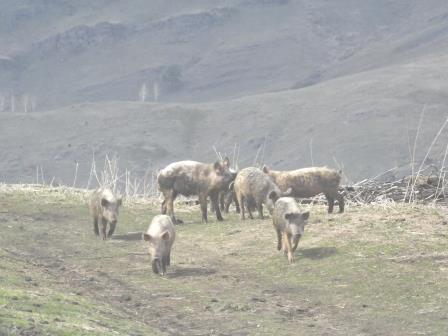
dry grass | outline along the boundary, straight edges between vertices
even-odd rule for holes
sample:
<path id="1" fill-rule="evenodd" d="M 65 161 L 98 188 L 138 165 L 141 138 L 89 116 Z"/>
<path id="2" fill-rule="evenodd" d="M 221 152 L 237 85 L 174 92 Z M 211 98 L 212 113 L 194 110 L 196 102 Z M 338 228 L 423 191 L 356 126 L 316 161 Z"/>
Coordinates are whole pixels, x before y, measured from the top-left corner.
<path id="1" fill-rule="evenodd" d="M 285 257 L 275 249 L 275 235 L 270 219 L 240 221 L 236 214 L 228 215 L 226 221 L 201 224 L 199 207 L 179 203 L 176 209 L 186 224 L 176 227 L 177 237 L 173 252 L 173 264 L 165 279 L 151 273 L 145 243 L 135 239 L 159 210 L 159 204 L 129 202 L 121 211 L 115 239 L 105 242 L 94 238 L 86 204 L 81 201 L 86 193 L 70 188 L 46 188 L 39 186 L 22 186 L 0 185 L 0 220 L 5 229 L 0 237 L 0 261 L 2 288 L 0 292 L 0 314 L 8 318 L 0 322 L 0 331 L 16 329 L 18 333 L 31 328 L 38 334 L 64 335 L 68 332 L 89 335 L 112 335 L 118 333 L 184 335 L 310 335 L 408 335 L 413 334 L 442 335 L 447 333 L 445 317 L 448 312 L 445 303 L 448 291 L 445 279 L 448 275 L 446 244 L 448 236 L 447 211 L 444 207 L 409 204 L 348 205 L 345 214 L 327 214 L 325 205 L 299 205 L 311 211 L 310 222 L 296 252 L 296 264 L 289 265 Z M 32 292 L 46 293 L 33 300 L 29 299 Z M 56 319 L 62 321 L 48 324 L 42 322 Z"/>

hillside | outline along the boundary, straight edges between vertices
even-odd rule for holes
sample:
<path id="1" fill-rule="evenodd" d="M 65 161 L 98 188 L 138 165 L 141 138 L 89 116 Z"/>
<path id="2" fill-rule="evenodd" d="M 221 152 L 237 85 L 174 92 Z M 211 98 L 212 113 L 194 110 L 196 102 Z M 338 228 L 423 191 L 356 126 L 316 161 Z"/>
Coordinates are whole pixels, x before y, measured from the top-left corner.
<path id="1" fill-rule="evenodd" d="M 406 64 L 361 73 L 332 80 L 305 88 L 214 103 L 190 104 L 166 104 L 115 102 L 74 105 L 46 112 L 30 114 L 0 114 L 0 169 L 3 181 L 18 182 L 31 182 L 36 180 L 36 166 L 42 167 L 48 183 L 55 176 L 57 181 L 71 185 L 75 175 L 75 162 L 79 163 L 78 182 L 84 185 L 88 178 L 94 152 L 100 166 L 105 155 L 118 156 L 122 168 L 130 169 L 139 177 L 172 161 L 190 158 L 202 161 L 213 161 L 216 157 L 211 146 L 232 155 L 235 145 L 240 148 L 239 167 L 258 163 L 266 163 L 280 169 L 317 165 L 341 166 L 349 180 L 354 181 L 381 173 L 393 167 L 401 167 L 399 174 L 405 173 L 411 161 L 409 147 L 413 145 L 419 120 L 423 109 L 425 113 L 416 148 L 416 160 L 419 164 L 447 115 L 448 83 L 442 74 L 447 72 L 447 56 L 434 54 Z M 427 164 L 440 164 L 448 138 L 448 130 L 444 130 L 430 153 Z"/>
<path id="2" fill-rule="evenodd" d="M 0 94 L 6 101 L 2 110 L 23 110 L 24 100 L 31 106 L 27 109 L 42 110 L 77 103 L 117 100 L 137 102 L 142 85 L 146 86 L 146 100 L 154 101 L 153 85 L 158 84 L 158 100 L 166 102 L 199 102 L 220 100 L 307 86 L 336 77 L 409 61 L 431 52 L 447 50 L 446 38 L 448 5 L 444 0 L 418 1 L 367 0 L 362 2 L 347 0 L 332 2 L 321 0 L 266 0 L 188 1 L 150 1 L 134 0 L 128 4 L 115 0 L 88 1 L 21 0 L 2 2 L 0 9 L 0 56 Z M 11 95 L 16 100 L 11 104 Z"/>

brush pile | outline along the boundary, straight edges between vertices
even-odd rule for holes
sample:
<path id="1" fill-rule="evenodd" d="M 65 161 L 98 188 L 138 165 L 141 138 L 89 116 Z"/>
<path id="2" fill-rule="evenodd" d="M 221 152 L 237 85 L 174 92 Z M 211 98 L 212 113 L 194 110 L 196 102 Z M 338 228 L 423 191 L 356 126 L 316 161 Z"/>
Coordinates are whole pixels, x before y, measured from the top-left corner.
<path id="1" fill-rule="evenodd" d="M 381 182 L 374 179 L 366 179 L 355 184 L 349 187 L 343 187 L 341 191 L 348 202 L 352 202 L 358 204 L 364 204 L 389 202 L 408 203 L 438 203 L 448 205 L 448 183 L 443 173 L 438 175 L 422 176 L 410 176 L 391 182 Z"/>

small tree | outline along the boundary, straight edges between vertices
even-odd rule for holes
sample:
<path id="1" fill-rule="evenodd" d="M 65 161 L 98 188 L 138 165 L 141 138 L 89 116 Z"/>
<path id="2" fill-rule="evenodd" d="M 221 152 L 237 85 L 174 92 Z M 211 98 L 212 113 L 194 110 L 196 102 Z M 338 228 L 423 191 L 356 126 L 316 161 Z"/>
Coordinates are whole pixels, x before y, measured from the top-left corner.
<path id="1" fill-rule="evenodd" d="M 30 102 L 28 94 L 24 94 L 22 97 L 23 111 L 26 113 L 30 112 L 29 111 L 29 104 L 30 106 L 29 102 Z"/>
<path id="2" fill-rule="evenodd" d="M 140 89 L 139 94 L 139 99 L 142 103 L 143 102 L 146 100 L 147 94 L 147 90 L 146 83 L 143 83 Z"/>

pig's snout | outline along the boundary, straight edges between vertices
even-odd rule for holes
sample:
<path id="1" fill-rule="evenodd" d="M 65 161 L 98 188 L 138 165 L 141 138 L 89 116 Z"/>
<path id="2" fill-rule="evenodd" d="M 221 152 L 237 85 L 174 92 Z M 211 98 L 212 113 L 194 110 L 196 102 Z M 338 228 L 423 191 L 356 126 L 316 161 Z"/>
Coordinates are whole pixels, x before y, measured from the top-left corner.
<path id="1" fill-rule="evenodd" d="M 163 275 L 165 274 L 161 259 L 157 258 L 154 258 L 152 262 L 152 269 L 155 274 L 159 274 Z"/>
<path id="2" fill-rule="evenodd" d="M 160 260 L 158 259 L 153 259 L 152 264 L 152 269 L 155 274 L 159 274 L 159 266 Z"/>
<path id="3" fill-rule="evenodd" d="M 297 247 L 301 237 L 301 234 L 296 234 L 298 235 L 294 235 L 292 241 L 293 249 L 294 251 Z"/>

